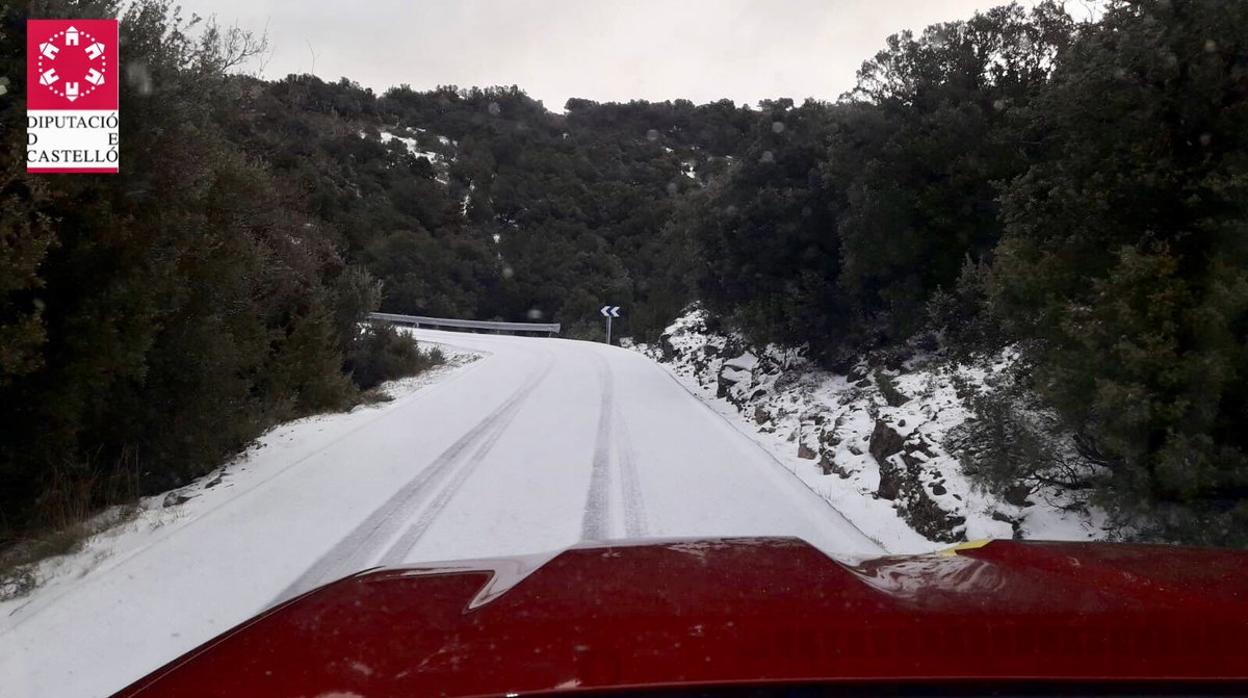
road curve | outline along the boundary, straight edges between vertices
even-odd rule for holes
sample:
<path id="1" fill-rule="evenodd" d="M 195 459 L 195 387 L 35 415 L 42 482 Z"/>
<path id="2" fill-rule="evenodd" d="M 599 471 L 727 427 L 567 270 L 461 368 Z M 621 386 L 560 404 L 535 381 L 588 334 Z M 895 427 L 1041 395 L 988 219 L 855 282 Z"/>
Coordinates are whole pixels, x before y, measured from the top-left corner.
<path id="1" fill-rule="evenodd" d="M 17 690 L 16 695 L 105 695 L 281 599 L 351 572 L 376 565 L 545 552 L 581 541 L 650 536 L 795 535 L 831 553 L 870 554 L 884 551 L 755 444 L 675 382 L 665 370 L 639 354 L 588 342 L 417 330 L 417 339 L 474 349 L 486 355 L 443 380 L 378 409 L 333 418 L 351 420 L 348 428 L 305 440 L 259 464 L 245 490 L 205 496 L 193 518 L 145 533 L 141 544 L 81 577 L 0 616 L 0 684 Z"/>
<path id="2" fill-rule="evenodd" d="M 421 530 L 420 538 L 393 551 L 382 563 L 503 555 L 561 547 L 579 541 L 649 536 L 797 535 L 830 552 L 881 553 L 882 549 L 776 462 L 764 450 L 676 383 L 666 371 L 640 354 L 589 342 L 488 335 L 469 335 L 422 330 L 415 333 L 421 340 L 451 343 L 491 353 L 489 360 L 515 366 L 532 388 L 486 448 L 463 463 L 466 476 L 454 482 L 452 496 L 421 503 L 403 515 Z M 437 505 L 436 516 L 429 517 L 427 507 Z"/>

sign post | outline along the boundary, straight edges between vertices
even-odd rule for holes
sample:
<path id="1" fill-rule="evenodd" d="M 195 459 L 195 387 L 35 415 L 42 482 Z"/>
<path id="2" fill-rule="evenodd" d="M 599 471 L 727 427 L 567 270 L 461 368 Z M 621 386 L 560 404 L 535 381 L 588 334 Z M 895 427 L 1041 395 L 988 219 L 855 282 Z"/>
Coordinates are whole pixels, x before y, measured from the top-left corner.
<path id="1" fill-rule="evenodd" d="M 600 310 L 600 314 L 606 318 L 606 343 L 611 345 L 612 325 L 612 318 L 619 317 L 619 306 L 615 306 L 605 305 Z"/>

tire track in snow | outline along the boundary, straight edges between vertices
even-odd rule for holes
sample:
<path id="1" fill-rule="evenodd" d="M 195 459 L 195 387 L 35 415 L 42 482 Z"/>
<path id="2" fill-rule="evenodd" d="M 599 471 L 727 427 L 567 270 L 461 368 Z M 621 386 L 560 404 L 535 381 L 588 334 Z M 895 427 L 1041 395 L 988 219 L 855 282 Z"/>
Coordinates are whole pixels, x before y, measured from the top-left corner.
<path id="1" fill-rule="evenodd" d="M 615 403 L 614 378 L 607 360 L 595 352 L 602 389 L 602 395 L 590 486 L 582 526 L 582 540 L 606 540 L 611 538 L 611 465 L 613 452 L 619 473 L 624 531 L 627 537 L 643 537 L 646 533 L 645 514 L 636 464 L 626 423 Z"/>
<path id="2" fill-rule="evenodd" d="M 519 412 L 523 399 L 510 404 L 508 413 L 495 420 L 489 433 L 483 436 L 478 447 L 468 459 L 456 470 L 447 483 L 429 502 L 420 513 L 416 520 L 394 543 L 382 556 L 378 564 L 384 565 L 401 563 L 407 555 L 450 502 L 464 483 L 478 468 Z M 548 362 L 524 397 L 531 393 L 552 370 L 554 364 L 553 360 Z"/>
<path id="3" fill-rule="evenodd" d="M 582 525 L 582 540 L 607 540 L 610 536 L 610 468 L 611 414 L 614 387 L 612 375 L 604 362 L 600 361 L 599 374 L 601 389 L 600 411 L 593 457 L 590 487 L 585 507 Z"/>
<path id="4" fill-rule="evenodd" d="M 403 412 L 397 408 L 434 396 L 485 363 L 481 361 L 474 361 L 458 368 L 445 379 L 395 400 L 379 411 L 373 419 L 366 420 L 320 445 L 315 449 L 277 468 L 257 480 L 251 488 L 233 497 L 204 510 L 200 514 L 183 524 L 163 526 L 149 541 L 124 555 L 111 559 L 89 571 L 94 580 L 106 579 L 116 574 L 122 565 L 136 559 L 145 558 L 163 542 L 189 530 L 199 530 L 208 522 L 216 520 L 224 513 L 235 510 L 243 503 L 268 493 L 297 471 L 298 466 L 321 455 L 325 451 L 361 432 Z M 12 630 L 24 624 L 63 597 L 74 592 L 75 586 L 66 586 L 54 593 L 34 598 L 14 608 L 7 615 L 11 617 L 24 610 L 25 614 L 19 617 L 8 627 L 0 630 Z M 237 457 L 225 463 L 222 467 L 226 473 L 240 462 Z M 476 349 L 470 351 L 488 355 L 487 351 Z M 284 425 L 279 425 L 273 429 L 279 429 Z"/>
<path id="5" fill-rule="evenodd" d="M 617 410 L 614 414 L 618 432 L 617 451 L 619 461 L 625 520 L 625 532 L 628 538 L 646 537 L 647 531 L 645 511 L 636 464 L 626 420 Z"/>
<path id="6" fill-rule="evenodd" d="M 470 467 L 461 469 L 470 471 L 488 451 L 519 411 L 519 407 L 553 369 L 554 357 L 547 357 L 541 370 L 529 378 L 499 406 L 457 440 L 328 551 L 274 600 L 276 604 L 324 583 L 376 565 L 376 553 L 412 516 L 404 514 L 420 502 L 428 490 L 454 473 L 454 467 L 465 453 L 475 445 L 481 445 L 471 456 Z M 467 475 L 454 478 L 452 490 L 444 497 L 448 501 Z M 446 505 L 444 501 L 434 514 Z"/>

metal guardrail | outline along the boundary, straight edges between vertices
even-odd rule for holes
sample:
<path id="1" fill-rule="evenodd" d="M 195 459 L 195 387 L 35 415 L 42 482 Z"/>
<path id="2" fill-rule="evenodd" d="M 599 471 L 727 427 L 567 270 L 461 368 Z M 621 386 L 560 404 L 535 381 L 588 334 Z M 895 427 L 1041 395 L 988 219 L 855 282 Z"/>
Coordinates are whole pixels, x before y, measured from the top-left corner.
<path id="1" fill-rule="evenodd" d="M 535 333 L 558 334 L 561 327 L 559 323 L 537 323 L 469 320 L 373 312 L 368 315 L 370 320 L 380 321 L 417 327 L 462 329 L 500 333 Z"/>

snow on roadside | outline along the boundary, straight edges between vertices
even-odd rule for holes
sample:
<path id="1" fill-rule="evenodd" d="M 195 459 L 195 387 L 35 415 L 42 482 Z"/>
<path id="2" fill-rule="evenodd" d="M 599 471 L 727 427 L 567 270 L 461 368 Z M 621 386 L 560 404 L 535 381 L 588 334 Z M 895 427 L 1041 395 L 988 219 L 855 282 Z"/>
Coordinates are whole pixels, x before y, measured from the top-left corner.
<path id="1" fill-rule="evenodd" d="M 274 477 L 335 440 L 382 415 L 412 395 L 479 358 L 484 354 L 449 345 L 437 345 L 445 357 L 445 362 L 415 376 L 388 382 L 379 387 L 391 400 L 359 405 L 346 412 L 315 415 L 279 424 L 260 436 L 252 445 L 219 468 L 182 487 L 142 499 L 137 504 L 107 509 L 85 525 L 87 530 L 96 531 L 70 553 L 41 560 L 28 569 L 34 589 L 16 596 L 13 589 L 0 588 L 0 632 L 5 628 L 5 619 L 19 614 L 27 607 L 44 605 L 83 579 L 107 570 L 242 493 Z M 422 348 L 436 343 L 421 340 Z"/>
<path id="2" fill-rule="evenodd" d="M 973 414 L 955 386 L 955 377 L 983 389 L 993 374 L 1008 368 L 1009 355 L 986 366 L 908 365 L 902 372 L 871 371 L 861 366 L 842 376 L 820 369 L 797 352 L 772 346 L 750 349 L 740 337 L 708 331 L 706 312 L 694 309 L 676 320 L 657 344 L 632 347 L 660 361 L 680 383 L 774 455 L 788 469 L 847 518 L 894 553 L 923 552 L 957 541 L 990 538 L 1093 540 L 1107 537 L 1105 515 L 1069 493 L 1047 488 L 1009 501 L 974 484 L 945 445 L 950 432 L 966 422 Z"/>

